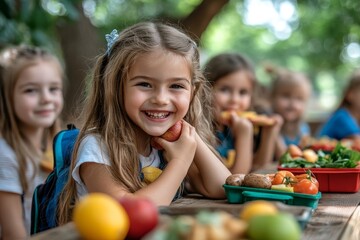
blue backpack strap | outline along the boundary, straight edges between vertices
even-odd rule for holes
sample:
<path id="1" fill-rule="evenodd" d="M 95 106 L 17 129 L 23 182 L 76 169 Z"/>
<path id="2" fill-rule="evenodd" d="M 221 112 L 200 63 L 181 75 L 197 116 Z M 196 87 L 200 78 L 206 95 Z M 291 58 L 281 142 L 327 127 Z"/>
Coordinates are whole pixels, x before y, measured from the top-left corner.
<path id="1" fill-rule="evenodd" d="M 59 197 L 68 179 L 69 170 L 73 148 L 75 144 L 79 131 L 73 124 L 68 125 L 68 130 L 60 131 L 55 137 L 53 142 L 54 162 L 54 169 L 48 176 L 44 183 L 39 185 L 36 187 L 33 195 L 31 215 L 31 235 L 57 226 L 57 210 Z"/>

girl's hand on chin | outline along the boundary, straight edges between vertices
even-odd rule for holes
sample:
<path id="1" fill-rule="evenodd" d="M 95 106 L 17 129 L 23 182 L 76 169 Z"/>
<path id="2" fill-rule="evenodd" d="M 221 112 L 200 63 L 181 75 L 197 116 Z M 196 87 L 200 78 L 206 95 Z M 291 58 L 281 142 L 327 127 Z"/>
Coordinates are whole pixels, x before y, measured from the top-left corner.
<path id="1" fill-rule="evenodd" d="M 185 121 L 182 121 L 182 127 L 181 134 L 178 140 L 171 142 L 159 137 L 153 139 L 163 147 L 165 159 L 169 162 L 173 160 L 178 160 L 187 163 L 191 164 L 194 158 L 195 152 L 197 147 L 196 136 L 196 132 L 195 128 Z"/>

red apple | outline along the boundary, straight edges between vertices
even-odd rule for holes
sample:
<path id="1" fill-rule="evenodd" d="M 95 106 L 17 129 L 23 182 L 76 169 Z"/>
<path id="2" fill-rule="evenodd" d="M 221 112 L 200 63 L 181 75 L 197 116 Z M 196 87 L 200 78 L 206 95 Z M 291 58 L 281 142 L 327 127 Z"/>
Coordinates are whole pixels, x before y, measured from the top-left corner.
<path id="1" fill-rule="evenodd" d="M 178 121 L 164 133 L 161 137 L 168 141 L 172 142 L 177 140 L 180 136 L 182 128 L 182 122 L 180 121 Z"/>
<path id="2" fill-rule="evenodd" d="M 130 227 L 128 232 L 127 239 L 141 239 L 144 235 L 148 233 L 156 227 L 158 223 L 158 211 L 156 205 L 150 200 L 146 198 L 131 198 L 125 197 L 118 200 L 123 207 L 127 213 L 129 218 L 130 223 Z"/>
<path id="3" fill-rule="evenodd" d="M 160 137 L 170 142 L 172 142 L 176 141 L 180 137 L 182 128 L 182 121 L 178 121 L 163 134 Z M 163 149 L 159 144 L 152 140 L 151 141 L 151 145 L 155 148 L 161 150 Z"/>

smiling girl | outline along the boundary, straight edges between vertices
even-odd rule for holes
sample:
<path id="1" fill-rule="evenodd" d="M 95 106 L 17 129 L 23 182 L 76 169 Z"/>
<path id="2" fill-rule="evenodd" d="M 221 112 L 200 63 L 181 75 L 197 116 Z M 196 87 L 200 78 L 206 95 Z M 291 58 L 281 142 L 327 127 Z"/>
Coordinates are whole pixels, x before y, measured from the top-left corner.
<path id="1" fill-rule="evenodd" d="M 310 79 L 303 73 L 281 68 L 276 68 L 272 66 L 267 66 L 267 72 L 271 74 L 272 78 L 271 93 L 270 95 L 271 99 L 271 104 L 273 111 L 281 116 L 284 121 L 279 138 L 277 142 L 276 154 L 278 158 L 284 153 L 289 145 L 300 145 L 302 139 L 310 136 L 311 134 L 310 127 L 304 119 L 309 100 L 312 92 L 312 87 Z"/>
<path id="2" fill-rule="evenodd" d="M 40 163 L 46 150 L 50 147 L 54 136 L 59 129 L 58 118 L 63 106 L 62 82 L 63 74 L 62 66 L 55 57 L 42 49 L 22 46 L 5 49 L 0 56 L 0 90 L 1 94 L 0 107 L 1 112 L 0 121 L 0 128 L 1 132 L 0 145 L 0 239 L 24 239 L 30 234 L 30 216 L 32 196 L 35 187 L 44 181 L 47 174 L 40 169 Z"/>
<path id="3" fill-rule="evenodd" d="M 214 139 L 211 129 L 209 107 L 209 89 L 199 67 L 199 53 L 195 42 L 185 34 L 174 27 L 159 23 L 145 22 L 126 28 L 118 36 L 116 30 L 107 36 L 108 49 L 97 61 L 90 91 L 87 97 L 82 115 L 84 123 L 75 146 L 69 180 L 61 196 L 59 207 L 59 224 L 69 222 L 73 205 L 80 197 L 92 192 L 103 192 L 117 199 L 125 196 L 150 198 L 156 205 L 168 205 L 176 198 L 183 194 L 184 179 L 187 179 L 193 190 L 209 198 L 225 198 L 225 193 L 222 187 L 230 173 L 222 163 L 211 146 Z M 182 122 L 181 135 L 177 141 L 170 142 L 159 137 L 178 121 Z M 162 170 L 161 174 L 153 183 L 145 184 L 142 169 L 150 166 Z M 150 145 L 152 138 L 165 150 L 159 151 Z"/>

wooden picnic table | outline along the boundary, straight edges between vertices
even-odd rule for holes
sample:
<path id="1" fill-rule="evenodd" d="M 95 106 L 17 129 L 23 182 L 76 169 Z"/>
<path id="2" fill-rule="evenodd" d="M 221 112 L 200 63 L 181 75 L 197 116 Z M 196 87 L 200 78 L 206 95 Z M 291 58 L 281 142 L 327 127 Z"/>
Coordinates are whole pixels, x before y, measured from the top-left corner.
<path id="1" fill-rule="evenodd" d="M 360 240 L 360 191 L 356 193 L 322 193 L 322 197 L 319 201 L 318 207 L 313 212 L 312 216 L 305 227 L 302 234 L 302 239 L 331 240 L 335 239 L 346 240 Z M 216 200 L 206 199 L 196 195 L 192 195 L 190 196 L 179 199 L 170 205 L 170 208 L 175 209 L 173 208 L 179 209 L 176 211 L 184 211 L 184 214 L 188 213 L 190 209 L 209 208 L 223 210 L 236 209 L 240 209 L 243 204 L 231 204 L 226 201 L 228 200 Z M 30 240 L 43 240 L 47 239 L 60 240 L 75 240 L 80 239 L 79 235 L 76 231 L 75 227 L 73 223 L 70 223 L 32 236 Z M 274 172 L 274 166 L 270 166 L 269 168 L 259 171 L 264 173 L 269 172 Z"/>
<path id="2" fill-rule="evenodd" d="M 310 219 L 303 232 L 302 239 L 330 240 L 334 239 L 351 240 L 360 240 L 360 192 L 355 193 L 323 193 L 319 203 L 318 207 L 314 212 L 312 218 Z M 214 200 L 206 199 L 195 196 L 180 199 L 171 204 L 171 207 L 182 208 L 186 209 L 195 208 L 208 207 L 222 209 L 237 208 L 241 204 L 230 204 L 225 200 Z M 73 223 L 69 223 L 69 224 L 40 233 L 31 237 L 32 240 L 43 240 L 47 239 L 60 240 L 76 240 L 80 238 L 74 227 Z"/>

